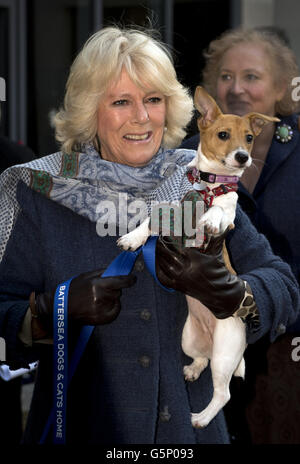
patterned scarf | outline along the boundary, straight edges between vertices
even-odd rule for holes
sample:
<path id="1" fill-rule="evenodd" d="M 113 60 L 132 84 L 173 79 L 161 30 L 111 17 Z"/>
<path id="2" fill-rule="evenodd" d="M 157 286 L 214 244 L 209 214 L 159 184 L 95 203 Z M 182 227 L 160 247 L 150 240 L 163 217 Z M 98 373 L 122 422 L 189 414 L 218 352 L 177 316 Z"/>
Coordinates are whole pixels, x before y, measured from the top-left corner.
<path id="1" fill-rule="evenodd" d="M 191 184 L 186 180 L 186 166 L 195 156 L 195 151 L 184 149 L 178 149 L 160 150 L 145 167 L 133 167 L 103 160 L 91 144 L 87 144 L 83 148 L 82 152 L 69 155 L 59 152 L 35 160 L 25 164 L 14 166 L 6 170 L 0 177 L 0 259 L 2 259 L 6 245 L 20 210 L 16 195 L 18 182 L 22 181 L 34 190 L 63 205 L 96 223 L 103 213 L 101 202 L 113 202 L 117 214 L 110 218 L 106 216 L 105 221 L 112 221 L 119 222 L 120 196 L 128 203 L 132 201 L 142 200 L 149 210 L 144 212 L 145 216 L 151 209 L 151 201 L 165 201 L 180 200 L 185 192 L 191 188 Z M 128 216 L 135 214 L 126 210 Z"/>

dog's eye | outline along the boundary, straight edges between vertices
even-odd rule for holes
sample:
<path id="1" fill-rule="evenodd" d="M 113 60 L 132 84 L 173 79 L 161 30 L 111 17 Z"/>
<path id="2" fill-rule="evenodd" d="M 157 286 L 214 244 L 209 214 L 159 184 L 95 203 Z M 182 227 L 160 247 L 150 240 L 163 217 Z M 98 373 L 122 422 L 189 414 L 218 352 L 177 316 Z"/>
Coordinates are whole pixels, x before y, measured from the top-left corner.
<path id="1" fill-rule="evenodd" d="M 249 134 L 247 134 L 246 137 L 247 144 L 248 142 L 249 144 L 252 143 L 253 139 L 253 135 Z"/>
<path id="2" fill-rule="evenodd" d="M 222 140 L 228 140 L 230 138 L 230 134 L 229 133 L 225 131 L 222 131 L 218 133 L 218 137 Z"/>

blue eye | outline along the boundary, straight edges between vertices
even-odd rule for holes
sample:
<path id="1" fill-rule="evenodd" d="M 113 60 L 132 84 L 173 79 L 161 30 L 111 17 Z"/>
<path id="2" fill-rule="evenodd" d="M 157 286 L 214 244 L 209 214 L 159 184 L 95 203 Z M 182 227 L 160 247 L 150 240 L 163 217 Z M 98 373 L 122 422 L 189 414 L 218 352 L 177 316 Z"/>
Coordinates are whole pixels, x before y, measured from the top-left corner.
<path id="1" fill-rule="evenodd" d="M 157 104 L 161 102 L 162 100 L 162 98 L 160 97 L 151 97 L 146 100 L 150 103 Z"/>
<path id="2" fill-rule="evenodd" d="M 113 104 L 115 106 L 121 106 L 126 104 L 129 102 L 125 99 L 119 99 L 121 100 L 114 101 Z"/>
<path id="3" fill-rule="evenodd" d="M 247 74 L 247 76 L 246 76 L 248 80 L 255 80 L 259 78 L 255 75 L 253 74 L 252 74 Z"/>

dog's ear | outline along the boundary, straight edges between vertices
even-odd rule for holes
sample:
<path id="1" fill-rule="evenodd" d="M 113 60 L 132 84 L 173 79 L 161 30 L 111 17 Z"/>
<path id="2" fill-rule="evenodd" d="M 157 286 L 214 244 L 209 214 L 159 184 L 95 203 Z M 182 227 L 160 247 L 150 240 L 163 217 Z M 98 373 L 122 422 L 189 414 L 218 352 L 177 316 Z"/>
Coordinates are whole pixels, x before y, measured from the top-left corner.
<path id="1" fill-rule="evenodd" d="M 222 113 L 219 107 L 215 101 L 206 91 L 203 87 L 197 86 L 194 97 L 194 104 L 196 108 L 199 112 L 201 116 L 197 119 L 199 129 L 208 127 L 211 123 L 215 121 L 220 114 Z"/>
<path id="2" fill-rule="evenodd" d="M 255 136 L 258 136 L 265 125 L 271 122 L 278 122 L 281 120 L 276 117 L 272 117 L 258 113 L 253 112 L 246 115 L 245 114 L 245 118 L 248 118 L 250 122 L 250 125 L 252 129 Z"/>

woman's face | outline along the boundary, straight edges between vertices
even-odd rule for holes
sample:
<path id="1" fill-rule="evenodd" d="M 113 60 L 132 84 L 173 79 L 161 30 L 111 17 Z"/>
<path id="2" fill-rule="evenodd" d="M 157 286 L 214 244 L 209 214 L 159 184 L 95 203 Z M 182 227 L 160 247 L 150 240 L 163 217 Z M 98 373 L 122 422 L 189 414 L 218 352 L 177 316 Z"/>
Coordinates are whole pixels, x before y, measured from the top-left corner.
<path id="1" fill-rule="evenodd" d="M 261 113 L 271 116 L 275 116 L 275 103 L 282 98 L 284 94 L 284 90 L 277 89 L 273 79 L 274 71 L 271 61 L 263 48 L 260 44 L 248 43 L 234 46 L 224 54 L 220 64 L 220 69 L 217 81 L 217 100 L 223 112 L 235 114 L 242 116 L 252 111 Z"/>
<path id="2" fill-rule="evenodd" d="M 109 86 L 104 96 L 101 100 L 98 109 L 98 128 L 97 132 L 100 140 L 101 148 L 101 155 L 103 159 L 135 167 L 142 166 L 148 163 L 157 152 L 161 144 L 166 120 L 166 101 L 164 95 L 154 89 L 146 87 L 145 88 L 137 87 L 130 78 L 126 70 L 123 70 L 118 81 Z"/>

